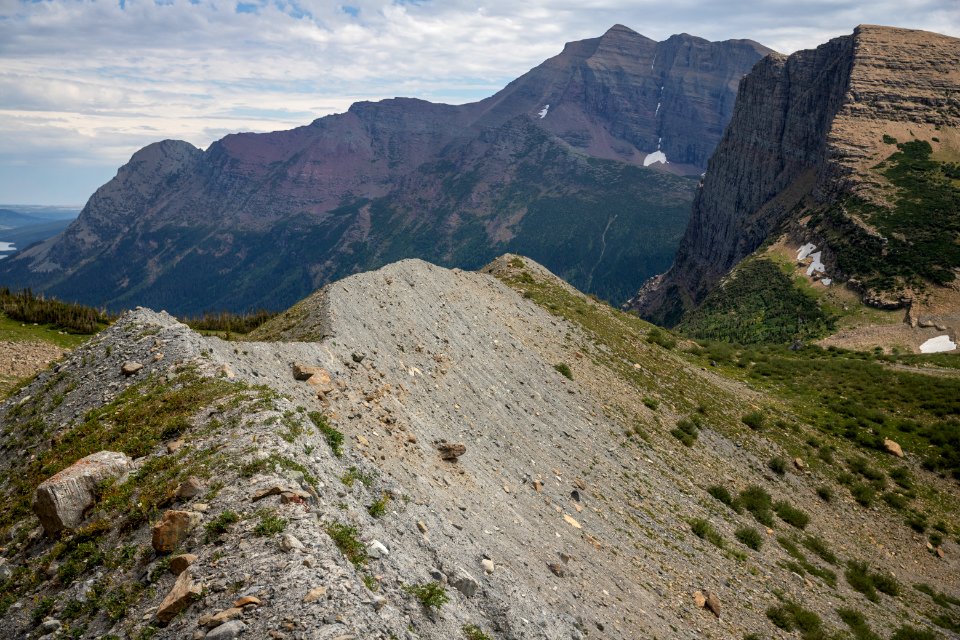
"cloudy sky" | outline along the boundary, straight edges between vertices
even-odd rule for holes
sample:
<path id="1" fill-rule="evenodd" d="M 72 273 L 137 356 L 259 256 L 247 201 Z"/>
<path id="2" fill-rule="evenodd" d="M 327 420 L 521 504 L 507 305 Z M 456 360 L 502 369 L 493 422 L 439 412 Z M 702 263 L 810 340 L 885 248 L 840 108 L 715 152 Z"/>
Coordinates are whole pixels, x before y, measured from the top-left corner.
<path id="1" fill-rule="evenodd" d="M 736 3 L 696 0 L 361 0 L 343 4 L 321 0 L 0 0 L 0 203 L 80 204 L 141 146 L 165 138 L 180 138 L 202 147 L 230 132 L 276 130 L 304 124 L 323 115 L 343 111 L 354 101 L 406 95 L 456 104 L 491 95 L 513 78 L 560 51 L 566 41 L 598 36 L 618 21 L 657 41 L 682 31 L 710 39 L 751 38 L 785 54 L 849 32 L 860 22 L 927 29 L 960 37 L 960 0 L 746 0 Z"/>

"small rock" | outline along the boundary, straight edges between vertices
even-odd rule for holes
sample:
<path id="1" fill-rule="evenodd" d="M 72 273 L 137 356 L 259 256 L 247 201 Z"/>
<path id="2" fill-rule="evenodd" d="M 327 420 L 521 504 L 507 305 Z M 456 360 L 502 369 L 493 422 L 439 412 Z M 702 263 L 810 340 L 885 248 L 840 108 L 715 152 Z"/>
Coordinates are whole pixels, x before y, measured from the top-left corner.
<path id="1" fill-rule="evenodd" d="M 152 546 L 158 553 L 169 553 L 175 550 L 186 538 L 190 531 L 199 524 L 202 519 L 201 514 L 192 511 L 168 510 L 164 514 L 159 522 L 155 524 L 152 530 Z"/>
<path id="2" fill-rule="evenodd" d="M 807 466 L 803 459 L 799 457 L 794 457 L 793 463 L 796 469 L 800 471 L 804 471 Z"/>
<path id="3" fill-rule="evenodd" d="M 157 611 L 156 617 L 162 623 L 167 623 L 179 613 L 188 607 L 192 601 L 198 598 L 202 592 L 201 586 L 193 584 L 192 577 L 189 570 L 184 570 L 178 577 L 170 591 L 161 603 Z"/>
<path id="4" fill-rule="evenodd" d="M 712 591 L 706 591 L 706 597 L 705 608 L 712 612 L 717 618 L 720 618 L 720 602 L 718 597 Z"/>
<path id="5" fill-rule="evenodd" d="M 458 569 L 452 580 L 450 580 L 450 584 L 467 598 L 473 597 L 478 590 L 480 585 L 474 577 L 463 569 Z"/>
<path id="6" fill-rule="evenodd" d="M 552 573 L 558 577 L 565 577 L 565 568 L 559 563 L 547 563 L 547 567 Z"/>
<path id="7" fill-rule="evenodd" d="M 239 620 L 232 620 L 216 627 L 206 634 L 205 640 L 232 640 L 245 631 L 248 626 Z"/>
<path id="8" fill-rule="evenodd" d="M 695 603 L 698 608 L 705 608 L 706 604 L 706 597 L 702 591 L 698 590 L 693 593 L 693 598 Z"/>
<path id="9" fill-rule="evenodd" d="M 564 514 L 563 518 L 565 522 L 566 522 L 571 526 L 577 529 L 581 529 L 582 528 L 579 522 L 575 519 L 569 515 Z"/>
<path id="10" fill-rule="evenodd" d="M 232 368 L 231 368 L 229 364 L 225 363 L 220 367 L 220 374 L 228 379 L 235 379 L 236 375 Z"/>
<path id="11" fill-rule="evenodd" d="M 167 452 L 171 454 L 174 453 L 184 446 L 185 442 L 183 439 L 178 439 L 167 443 L 166 448 Z"/>
<path id="12" fill-rule="evenodd" d="M 303 601 L 307 603 L 316 601 L 326 596 L 327 591 L 326 587 L 320 586 L 312 589 L 304 596 Z"/>
<path id="13" fill-rule="evenodd" d="M 0 583 L 7 581 L 11 577 L 12 571 L 10 568 L 8 560 L 5 558 L 0 558 Z"/>
<path id="14" fill-rule="evenodd" d="M 937 556 L 941 559 L 945 557 L 945 553 L 942 547 L 938 546 L 935 551 Z"/>
<path id="15" fill-rule="evenodd" d="M 245 607 L 249 605 L 260 606 L 262 603 L 260 599 L 254 596 L 244 596 L 234 601 L 233 606 L 237 608 L 241 608 Z"/>
<path id="16" fill-rule="evenodd" d="M 365 359 L 365 355 L 357 352 L 352 353 L 352 360 L 356 363 L 360 363 Z"/>
<path id="17" fill-rule="evenodd" d="M 486 574 L 493 574 L 495 566 L 493 561 L 489 558 L 485 558 L 481 560 L 481 565 L 484 570 Z"/>
<path id="18" fill-rule="evenodd" d="M 382 543 L 377 540 L 372 540 L 367 547 L 368 555 L 375 560 L 389 555 L 389 550 Z"/>
<path id="19" fill-rule="evenodd" d="M 421 520 L 422 521 L 417 521 L 417 525 L 418 529 L 421 533 L 425 535 L 427 534 L 428 530 L 424 522 Z"/>
<path id="20" fill-rule="evenodd" d="M 158 352 L 153 355 L 153 361 L 156 362 L 163 360 L 164 356 L 163 352 Z"/>
<path id="21" fill-rule="evenodd" d="M 441 459 L 447 461 L 456 462 L 458 458 L 466 453 L 466 446 L 461 443 L 442 443 L 437 446 Z"/>
<path id="22" fill-rule="evenodd" d="M 534 480 L 533 483 L 533 488 L 538 492 L 542 492 L 543 482 L 539 480 Z"/>
<path id="23" fill-rule="evenodd" d="M 169 569 L 173 574 L 178 575 L 181 573 L 194 563 L 195 563 L 198 558 L 196 555 L 187 553 L 188 554 L 182 554 L 171 557 L 169 565 Z"/>
<path id="24" fill-rule="evenodd" d="M 316 561 L 315 557 L 311 555 L 308 555 L 303 558 L 302 563 L 305 567 L 312 568 L 316 566 Z"/>
<path id="25" fill-rule="evenodd" d="M 897 442 L 890 439 L 886 438 L 883 442 L 884 447 L 887 452 L 896 457 L 900 458 L 904 458 L 904 453 L 901 446 Z"/>
<path id="26" fill-rule="evenodd" d="M 130 376 L 135 374 L 143 368 L 143 364 L 133 361 L 126 361 L 121 367 L 121 373 L 125 376 Z"/>
<path id="27" fill-rule="evenodd" d="M 60 621 L 54 618 L 47 618 L 42 622 L 41 627 L 42 631 L 46 633 L 54 633 L 60 630 L 61 626 L 62 626 Z"/>
<path id="28" fill-rule="evenodd" d="M 234 619 L 240 616 L 243 612 L 242 608 L 236 607 L 232 607 L 219 612 L 212 617 L 204 624 L 209 628 L 217 627 Z"/>
<path id="29" fill-rule="evenodd" d="M 280 549 L 286 552 L 299 551 L 303 551 L 305 548 L 302 542 L 291 534 L 287 533 L 282 536 L 280 544 Z"/>
<path id="30" fill-rule="evenodd" d="M 193 476 L 190 476 L 178 486 L 176 493 L 177 497 L 181 499 L 188 499 L 198 496 L 203 490 L 203 484 L 201 480 Z"/>
<path id="31" fill-rule="evenodd" d="M 278 495 L 284 492 L 286 489 L 279 485 L 272 485 L 254 493 L 251 497 L 251 501 L 255 502 L 273 495 Z"/>

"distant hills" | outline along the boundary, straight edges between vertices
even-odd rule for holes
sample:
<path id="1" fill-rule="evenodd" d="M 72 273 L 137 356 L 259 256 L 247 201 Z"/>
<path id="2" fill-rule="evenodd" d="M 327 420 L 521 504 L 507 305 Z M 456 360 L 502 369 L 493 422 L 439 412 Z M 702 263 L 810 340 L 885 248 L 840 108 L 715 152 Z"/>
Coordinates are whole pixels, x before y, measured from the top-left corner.
<path id="1" fill-rule="evenodd" d="M 658 43 L 618 24 L 600 37 L 567 44 L 561 52 L 481 102 L 454 106 L 407 98 L 354 104 L 349 110 L 289 131 L 229 135 L 203 151 L 181 141 L 163 141 L 139 150 L 114 178 L 91 197 L 77 220 L 61 235 L 0 264 L 0 283 L 31 286 L 70 299 L 114 308 L 142 304 L 187 314 L 209 309 L 283 308 L 329 281 L 406 257 L 419 257 L 442 265 L 477 268 L 505 250 L 532 256 L 581 289 L 618 303 L 628 298 L 645 279 L 669 266 L 683 231 L 700 176 L 731 115 L 739 79 L 770 50 L 750 40 L 711 42 L 682 33 Z"/>
<path id="2" fill-rule="evenodd" d="M 0 259 L 7 257 L 19 249 L 25 248 L 34 243 L 46 240 L 62 232 L 79 213 L 80 208 L 49 206 L 15 205 L 0 205 Z"/>

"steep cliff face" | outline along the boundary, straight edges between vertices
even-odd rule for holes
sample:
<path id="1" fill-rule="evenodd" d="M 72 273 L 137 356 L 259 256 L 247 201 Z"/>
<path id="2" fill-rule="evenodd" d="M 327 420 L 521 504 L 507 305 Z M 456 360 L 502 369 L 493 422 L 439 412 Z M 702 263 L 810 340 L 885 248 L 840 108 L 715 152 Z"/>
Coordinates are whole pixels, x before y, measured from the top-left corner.
<path id="1" fill-rule="evenodd" d="M 789 57 L 767 56 L 741 83 L 734 115 L 709 165 L 673 266 L 667 273 L 648 283 L 629 305 L 646 317 L 674 325 L 684 312 L 698 305 L 715 284 L 736 264 L 774 236 L 789 230 L 796 239 L 821 241 L 829 235 L 883 237 L 883 215 L 872 216 L 849 208 L 849 198 L 865 199 L 888 210 L 901 194 L 893 180 L 878 173 L 877 164 L 889 158 L 892 138 L 933 140 L 933 153 L 948 157 L 957 147 L 960 41 L 946 36 L 894 28 L 861 26 L 852 35 L 835 39 L 813 50 L 797 52 Z M 842 246 L 825 248 L 835 276 L 844 279 L 865 275 L 856 269 L 836 264 L 839 254 L 848 254 Z M 875 248 L 878 259 L 888 248 L 884 237 Z M 902 287 L 909 278 L 903 278 L 893 285 Z"/>
<path id="2" fill-rule="evenodd" d="M 185 313 L 211 308 L 283 307 L 332 279 L 407 257 L 421 257 L 449 266 L 477 267 L 506 250 L 526 251 L 589 291 L 618 302 L 630 295 L 645 278 L 667 267 L 685 226 L 695 182 L 678 176 L 699 174 L 728 119 L 738 80 L 769 50 L 751 41 L 710 42 L 682 34 L 659 44 L 617 24 L 601 37 L 574 43 L 488 99 L 458 107 L 405 98 L 355 104 L 347 111 L 289 131 L 229 135 L 203 151 L 172 140 L 144 149 L 89 201 L 76 224 L 65 235 L 0 264 L 0 282 L 44 290 L 68 298 L 115 307 L 147 304 Z"/>

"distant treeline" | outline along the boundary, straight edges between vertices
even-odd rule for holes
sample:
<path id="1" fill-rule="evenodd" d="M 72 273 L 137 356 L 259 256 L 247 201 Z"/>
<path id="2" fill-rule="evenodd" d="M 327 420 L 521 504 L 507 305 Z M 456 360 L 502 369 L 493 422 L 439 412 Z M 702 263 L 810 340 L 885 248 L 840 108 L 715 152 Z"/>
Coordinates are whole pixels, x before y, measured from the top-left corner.
<path id="1" fill-rule="evenodd" d="M 257 310 L 243 313 L 236 313 L 223 311 L 214 313 L 209 311 L 201 315 L 182 318 L 181 321 L 195 330 L 214 331 L 245 334 L 255 329 L 276 316 L 277 312 L 261 309 Z"/>
<path id="2" fill-rule="evenodd" d="M 10 318 L 24 322 L 56 326 L 71 332 L 85 334 L 94 334 L 117 317 L 102 310 L 75 303 L 65 302 L 39 294 L 35 294 L 29 289 L 13 291 L 3 286 L 0 290 L 0 310 Z"/>

